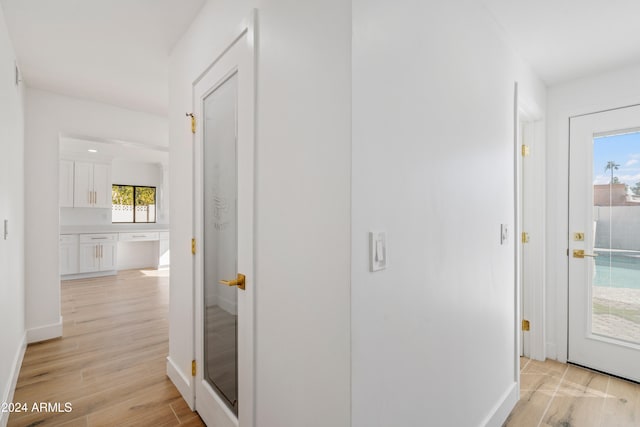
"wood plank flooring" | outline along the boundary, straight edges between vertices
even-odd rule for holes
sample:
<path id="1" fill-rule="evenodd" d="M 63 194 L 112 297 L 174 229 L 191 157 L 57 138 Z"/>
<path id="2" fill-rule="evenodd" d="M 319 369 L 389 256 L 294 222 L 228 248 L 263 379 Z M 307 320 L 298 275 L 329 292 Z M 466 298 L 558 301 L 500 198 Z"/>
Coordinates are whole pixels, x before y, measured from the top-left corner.
<path id="1" fill-rule="evenodd" d="M 166 376 L 166 358 L 168 351 L 168 270 L 128 270 L 115 276 L 62 282 L 62 313 L 64 321 L 62 338 L 28 346 L 16 388 L 14 402 L 26 402 L 29 412 L 11 414 L 8 426 L 178 426 L 204 426 L 198 415 L 190 410 L 175 387 Z M 60 403 L 61 412 L 33 412 L 33 403 Z M 64 412 L 66 402 L 71 404 L 71 412 Z"/>
<path id="2" fill-rule="evenodd" d="M 521 396 L 520 400 L 502 427 L 640 427 L 640 385 L 578 367 L 549 360 L 541 362 L 521 357 Z"/>

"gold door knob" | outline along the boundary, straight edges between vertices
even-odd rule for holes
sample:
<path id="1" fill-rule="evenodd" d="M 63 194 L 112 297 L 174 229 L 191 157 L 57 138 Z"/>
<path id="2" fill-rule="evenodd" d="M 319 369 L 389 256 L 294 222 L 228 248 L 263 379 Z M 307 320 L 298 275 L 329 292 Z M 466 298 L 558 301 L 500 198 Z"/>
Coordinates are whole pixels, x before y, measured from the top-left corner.
<path id="1" fill-rule="evenodd" d="M 239 288 L 240 289 L 245 290 L 245 275 L 238 273 L 237 275 L 237 279 L 233 280 L 220 280 L 219 283 L 225 285 L 232 287 L 230 286 L 235 286 Z"/>
<path id="2" fill-rule="evenodd" d="M 592 258 L 598 257 L 598 254 L 585 254 L 583 250 L 574 249 L 573 252 L 573 257 L 575 258 L 594 257 Z"/>

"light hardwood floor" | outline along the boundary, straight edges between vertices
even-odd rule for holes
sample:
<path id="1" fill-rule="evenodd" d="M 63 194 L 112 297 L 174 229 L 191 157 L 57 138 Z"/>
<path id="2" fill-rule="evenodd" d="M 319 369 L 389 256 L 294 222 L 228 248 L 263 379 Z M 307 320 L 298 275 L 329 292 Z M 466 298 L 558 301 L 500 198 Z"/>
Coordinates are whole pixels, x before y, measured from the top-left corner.
<path id="1" fill-rule="evenodd" d="M 505 423 L 503 427 L 536 427 L 540 426 L 567 427 L 640 427 L 640 385 L 578 367 L 549 360 L 541 362 L 521 357 L 521 398 Z"/>
<path id="2" fill-rule="evenodd" d="M 66 402 L 72 404 L 72 411 L 59 413 L 41 412 L 12 413 L 8 426 L 56 425 L 73 426 L 204 426 L 198 415 L 190 410 L 172 383 L 166 376 L 166 356 L 168 352 L 168 271 L 144 270 L 129 270 L 110 277 L 62 282 L 62 313 L 64 320 L 63 338 L 28 346 L 20 373 L 13 402 L 25 402 L 31 410 L 34 402 L 59 402 L 63 409 Z"/>

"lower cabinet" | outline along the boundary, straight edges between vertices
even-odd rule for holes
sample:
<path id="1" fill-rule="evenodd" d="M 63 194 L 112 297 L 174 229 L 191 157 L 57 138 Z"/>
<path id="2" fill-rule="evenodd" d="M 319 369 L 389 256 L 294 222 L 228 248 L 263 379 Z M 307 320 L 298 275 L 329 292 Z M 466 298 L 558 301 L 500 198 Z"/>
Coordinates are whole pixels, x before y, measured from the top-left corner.
<path id="1" fill-rule="evenodd" d="M 59 242 L 60 248 L 59 267 L 61 275 L 76 274 L 78 273 L 78 235 L 72 234 L 70 235 L 60 235 Z"/>
<path id="2" fill-rule="evenodd" d="M 145 262 L 144 267 L 164 267 L 169 266 L 169 232 L 152 231 L 148 232 L 99 233 L 85 234 L 61 234 L 59 242 L 60 266 L 60 276 L 69 276 L 82 274 L 86 277 L 92 277 L 90 273 L 113 272 L 118 269 L 117 255 L 118 251 L 118 242 L 135 245 L 139 242 L 152 250 L 149 263 Z M 127 257 L 133 253 L 131 248 L 121 248 L 121 256 Z M 144 252 L 141 252 L 142 259 L 149 259 L 149 256 L 144 257 Z M 138 268 L 137 264 L 133 266 L 124 268 Z M 103 274 L 95 274 L 99 276 Z"/>
<path id="3" fill-rule="evenodd" d="M 79 272 L 83 273 L 116 270 L 117 248 L 117 233 L 108 233 L 106 234 L 81 234 L 79 248 Z"/>

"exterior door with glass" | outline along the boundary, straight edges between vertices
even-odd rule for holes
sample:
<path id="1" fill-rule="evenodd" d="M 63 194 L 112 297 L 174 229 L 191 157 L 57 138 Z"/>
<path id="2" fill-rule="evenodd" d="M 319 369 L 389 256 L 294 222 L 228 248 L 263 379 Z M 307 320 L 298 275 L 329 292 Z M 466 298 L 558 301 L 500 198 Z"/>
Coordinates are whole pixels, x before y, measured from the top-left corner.
<path id="1" fill-rule="evenodd" d="M 207 424 L 224 427 L 253 425 L 253 362 L 254 358 L 253 333 L 253 298 L 255 285 L 253 259 L 254 165 L 254 117 L 255 103 L 254 88 L 253 19 L 251 19 L 241 33 L 194 84 L 194 108 L 196 124 L 194 158 L 195 203 L 196 269 L 196 326 L 196 359 L 195 408 Z"/>
<path id="2" fill-rule="evenodd" d="M 569 336 L 568 361 L 636 381 L 640 380 L 640 105 L 570 118 L 569 235 Z"/>

